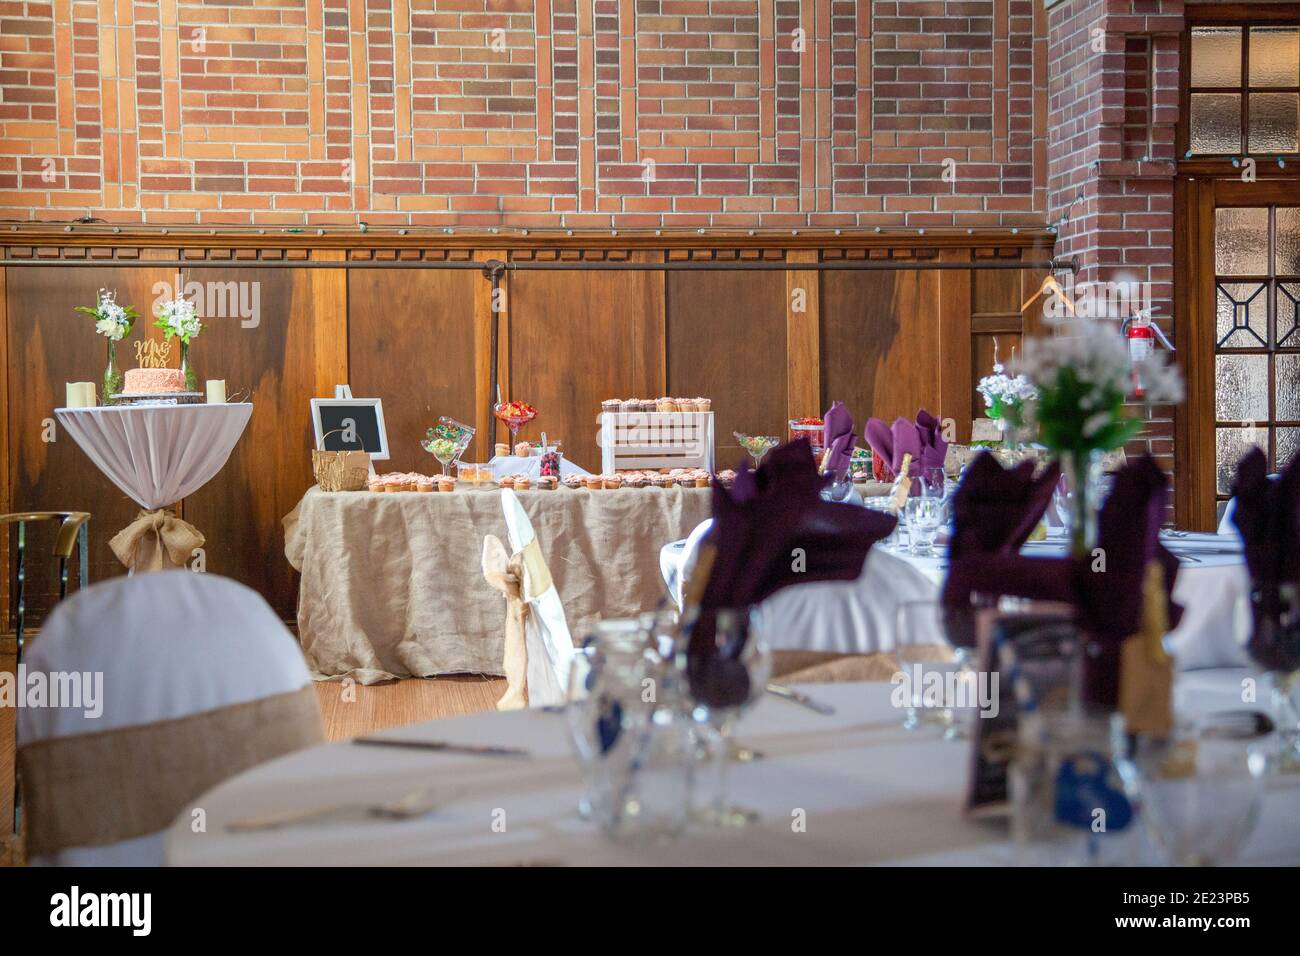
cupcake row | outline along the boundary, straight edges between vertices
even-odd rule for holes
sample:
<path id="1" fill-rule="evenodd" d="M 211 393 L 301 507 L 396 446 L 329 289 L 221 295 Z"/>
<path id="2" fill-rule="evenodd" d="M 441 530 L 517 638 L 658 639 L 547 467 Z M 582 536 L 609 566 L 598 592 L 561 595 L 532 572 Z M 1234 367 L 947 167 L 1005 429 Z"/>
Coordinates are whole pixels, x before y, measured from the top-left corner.
<path id="1" fill-rule="evenodd" d="M 401 473 L 395 472 L 371 477 L 367 483 L 368 490 L 372 492 L 394 493 L 399 492 L 420 492 L 453 491 L 455 479 L 448 476 L 430 476 L 418 473 Z"/>
<path id="2" fill-rule="evenodd" d="M 662 397 L 655 399 L 609 399 L 601 402 L 602 412 L 704 412 L 711 411 L 711 399 L 702 397 L 692 398 L 679 398 Z"/>

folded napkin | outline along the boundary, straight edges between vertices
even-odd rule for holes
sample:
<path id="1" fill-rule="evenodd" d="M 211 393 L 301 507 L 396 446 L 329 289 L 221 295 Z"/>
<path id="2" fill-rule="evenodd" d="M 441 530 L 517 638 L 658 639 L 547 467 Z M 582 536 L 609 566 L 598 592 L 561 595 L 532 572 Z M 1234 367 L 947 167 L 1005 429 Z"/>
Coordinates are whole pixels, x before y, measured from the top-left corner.
<path id="1" fill-rule="evenodd" d="M 1232 491 L 1236 502 L 1232 519 L 1243 540 L 1246 560 L 1256 598 L 1253 602 L 1253 626 L 1247 649 L 1253 659 L 1268 670 L 1292 671 L 1300 668 L 1300 626 L 1286 622 L 1296 614 L 1295 602 L 1300 599 L 1300 456 L 1295 456 L 1275 481 L 1267 475 L 1267 458 L 1259 448 L 1253 448 L 1240 461 Z"/>
<path id="2" fill-rule="evenodd" d="M 842 402 L 835 401 L 823 417 L 823 445 L 825 449 L 824 471 L 833 475 L 846 472 L 851 462 L 852 452 L 857 440 L 853 430 L 854 424 L 852 416 Z"/>
<path id="3" fill-rule="evenodd" d="M 808 442 L 794 441 L 770 450 L 757 470 L 740 470 L 731 490 L 715 484 L 713 492 L 713 526 L 703 540 L 697 570 L 703 588 L 691 603 L 698 603 L 698 617 L 691 629 L 688 651 L 688 672 L 694 697 L 711 706 L 736 706 L 749 698 L 749 678 L 739 658 L 744 648 L 744 640 L 719 648 L 715 640 L 714 615 L 719 608 L 747 608 L 789 585 L 815 581 L 855 579 L 861 574 L 871 546 L 891 534 L 897 519 L 880 513 L 825 501 L 819 495 L 830 479 L 819 474 Z"/>
<path id="4" fill-rule="evenodd" d="M 942 434 L 940 420 L 921 408 L 914 422 L 902 417 L 897 418 L 892 426 L 886 426 L 882 419 L 870 418 L 863 433 L 873 452 L 874 461 L 880 462 L 879 471 L 873 465 L 873 471 L 880 480 L 892 480 L 897 474 L 905 454 L 912 455 L 912 475 L 923 475 L 931 468 L 943 468 L 948 445 Z"/>
<path id="5" fill-rule="evenodd" d="M 1142 629 L 1147 603 L 1149 566 L 1154 562 L 1162 574 L 1167 628 L 1177 627 L 1183 609 L 1171 600 L 1179 561 L 1159 543 L 1159 531 L 1168 495 L 1168 479 L 1148 455 L 1133 461 L 1117 472 L 1112 490 L 1099 515 L 1097 550 L 1083 558 L 1028 558 L 1015 553 L 1026 525 L 1032 529 L 1055 488 L 1056 475 L 1049 471 L 1034 482 L 1029 462 L 996 476 L 984 458 L 1000 469 L 992 455 L 983 455 L 970 466 L 954 501 L 954 532 L 948 576 L 943 589 L 945 620 L 954 643 L 972 644 L 974 631 L 970 613 L 977 599 L 988 605 L 1003 595 L 1073 604 L 1079 625 L 1090 637 L 1084 660 L 1084 691 L 1087 702 L 1113 707 L 1119 701 L 1121 645 Z M 1021 510 L 987 501 L 981 490 L 997 488 L 1009 496 L 1020 494 Z"/>

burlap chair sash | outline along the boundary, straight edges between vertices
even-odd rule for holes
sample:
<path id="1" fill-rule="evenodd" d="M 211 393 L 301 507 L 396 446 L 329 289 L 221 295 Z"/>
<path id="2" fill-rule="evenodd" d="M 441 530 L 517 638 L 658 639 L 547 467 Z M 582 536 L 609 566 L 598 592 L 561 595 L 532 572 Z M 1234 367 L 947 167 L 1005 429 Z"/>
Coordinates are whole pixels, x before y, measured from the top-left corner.
<path id="1" fill-rule="evenodd" d="M 324 741 L 316 690 L 312 684 L 298 690 L 168 720 L 67 737 L 40 740 L 20 748 L 19 757 L 28 824 L 27 855 L 40 857 L 71 847 L 102 846 L 151 834 L 169 827 L 181 811 L 213 786 L 259 763 Z"/>
<path id="2" fill-rule="evenodd" d="M 503 669 L 507 682 L 507 689 L 496 705 L 499 710 L 519 709 L 528 706 L 526 674 L 527 670 L 527 655 L 525 629 L 528 606 L 523 595 L 526 561 L 523 553 L 508 556 L 503 543 L 495 535 L 486 535 L 484 541 L 482 564 L 483 574 L 488 583 L 504 595 L 506 602 L 506 620 L 503 662 Z M 546 571 L 545 562 L 541 563 L 542 570 Z"/>
<path id="3" fill-rule="evenodd" d="M 118 559 L 133 572 L 156 571 L 186 567 L 195 549 L 204 545 L 206 539 L 196 528 L 167 509 L 140 510 L 136 519 L 111 539 L 110 546 Z"/>

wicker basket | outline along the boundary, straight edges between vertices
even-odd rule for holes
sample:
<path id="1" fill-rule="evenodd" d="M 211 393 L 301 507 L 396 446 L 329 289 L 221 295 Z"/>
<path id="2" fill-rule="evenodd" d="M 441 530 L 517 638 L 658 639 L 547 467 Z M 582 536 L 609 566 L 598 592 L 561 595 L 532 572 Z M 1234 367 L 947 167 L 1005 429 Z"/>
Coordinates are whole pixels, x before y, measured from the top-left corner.
<path id="1" fill-rule="evenodd" d="M 321 490 L 328 492 L 365 490 L 370 472 L 370 454 L 363 451 L 332 451 L 312 450 L 313 474 Z"/>

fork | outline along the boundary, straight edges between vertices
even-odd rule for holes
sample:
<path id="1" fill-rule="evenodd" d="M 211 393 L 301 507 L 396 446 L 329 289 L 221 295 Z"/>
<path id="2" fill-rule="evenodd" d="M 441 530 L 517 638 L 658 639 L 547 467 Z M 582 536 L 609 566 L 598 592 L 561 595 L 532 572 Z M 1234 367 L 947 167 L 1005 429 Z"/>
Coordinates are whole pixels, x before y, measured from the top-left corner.
<path id="1" fill-rule="evenodd" d="M 441 801 L 435 799 L 433 788 L 421 788 L 392 801 L 371 804 L 357 803 L 346 803 L 269 815 L 228 823 L 225 828 L 228 832 L 257 832 L 276 829 L 307 822 L 318 822 L 331 817 L 357 813 L 373 819 L 390 820 L 405 820 L 423 816 L 433 811 Z"/>

